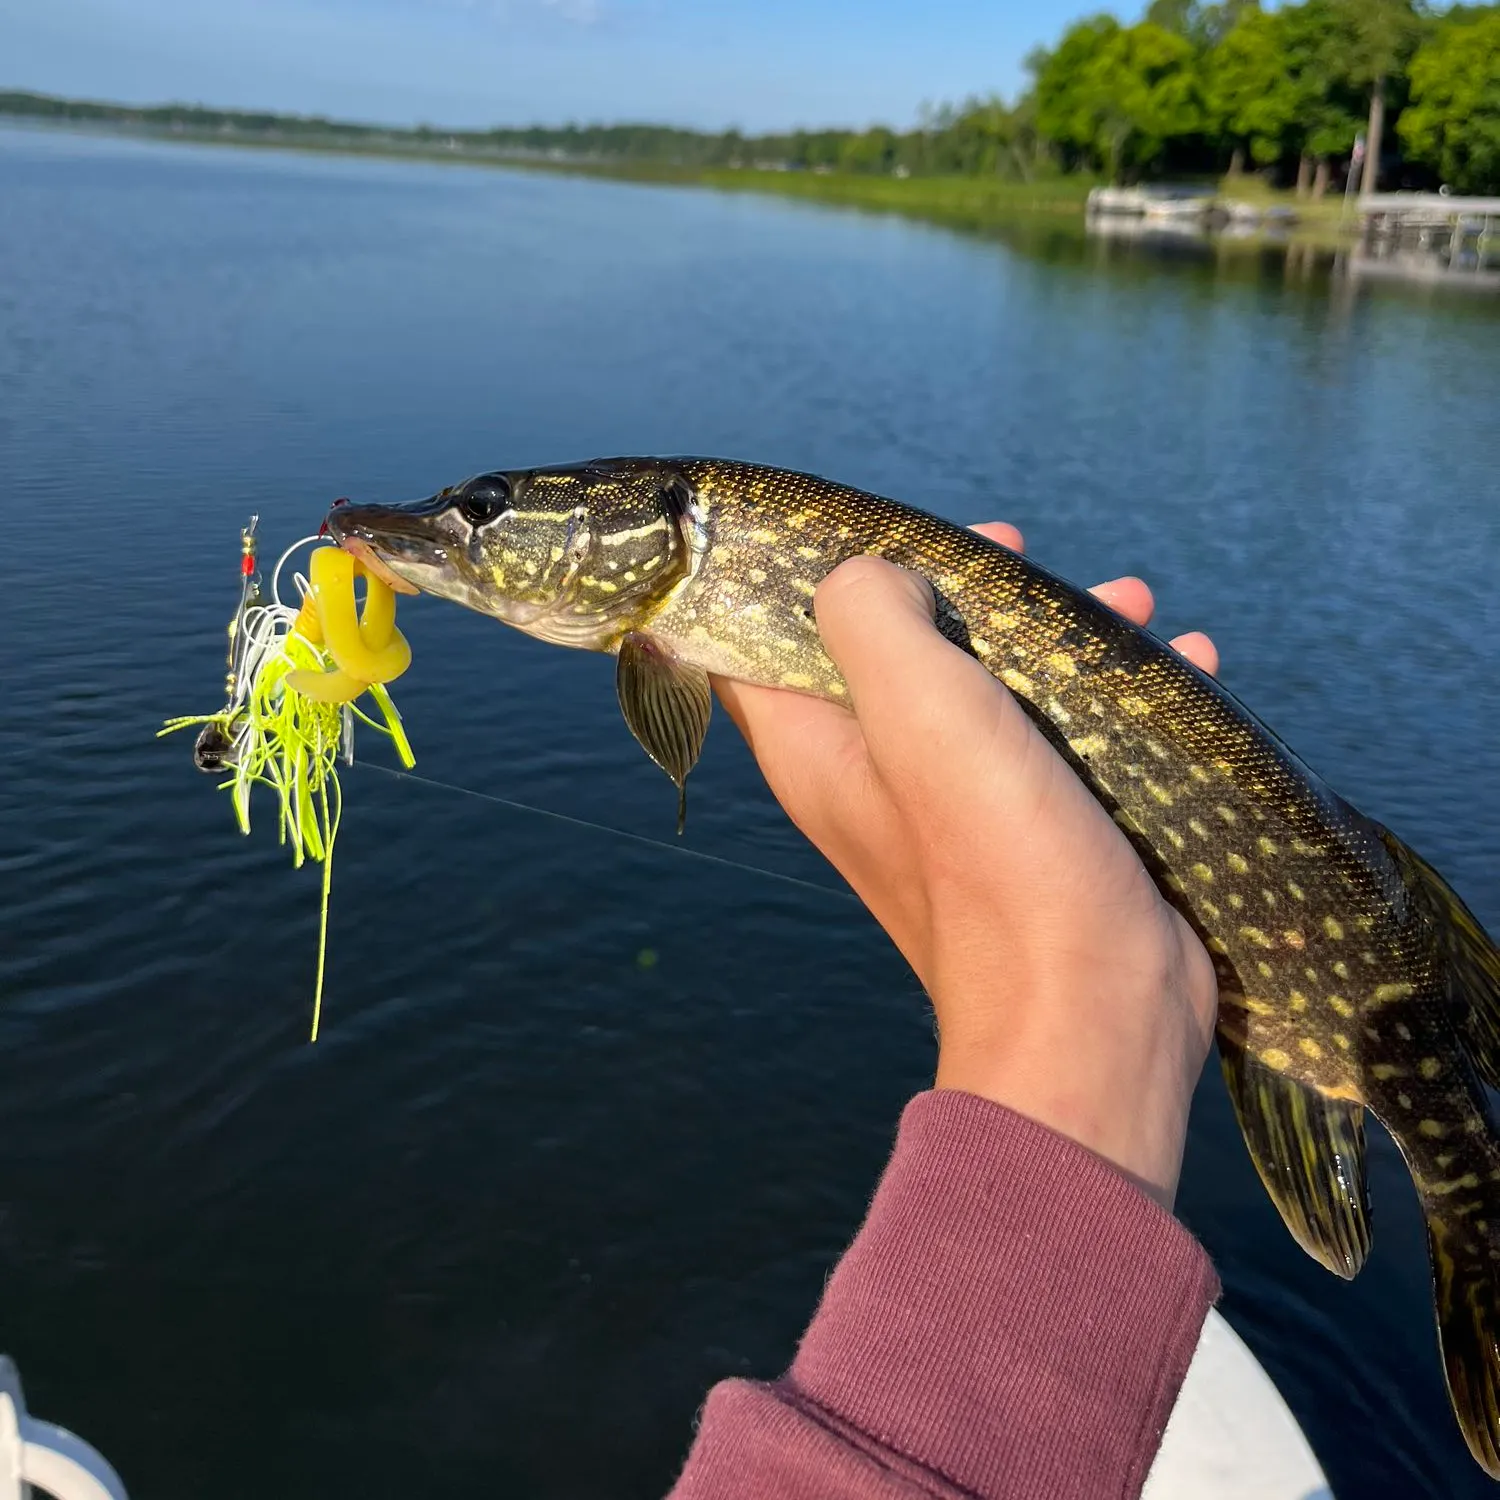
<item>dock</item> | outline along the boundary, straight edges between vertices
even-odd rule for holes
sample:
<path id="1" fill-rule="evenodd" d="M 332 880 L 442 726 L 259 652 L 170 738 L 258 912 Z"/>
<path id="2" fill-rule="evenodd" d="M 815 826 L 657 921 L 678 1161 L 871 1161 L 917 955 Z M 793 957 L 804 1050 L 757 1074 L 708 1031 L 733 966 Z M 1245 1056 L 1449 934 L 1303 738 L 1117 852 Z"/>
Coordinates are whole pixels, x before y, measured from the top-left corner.
<path id="1" fill-rule="evenodd" d="M 1468 276 L 1492 284 L 1500 274 L 1500 197 L 1463 197 L 1441 193 L 1398 192 L 1362 195 L 1358 198 L 1359 244 L 1356 256 L 1368 269 L 1377 266 L 1424 271 L 1426 280 Z"/>

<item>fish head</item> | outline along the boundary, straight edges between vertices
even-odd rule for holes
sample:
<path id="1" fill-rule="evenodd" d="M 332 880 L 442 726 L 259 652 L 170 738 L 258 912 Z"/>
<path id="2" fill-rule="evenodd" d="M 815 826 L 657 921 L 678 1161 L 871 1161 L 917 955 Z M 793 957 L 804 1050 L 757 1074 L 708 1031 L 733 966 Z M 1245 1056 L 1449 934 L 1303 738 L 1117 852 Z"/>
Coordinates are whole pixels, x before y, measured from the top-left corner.
<path id="1" fill-rule="evenodd" d="M 394 587 L 443 597 L 553 643 L 607 650 L 627 631 L 641 627 L 692 569 L 698 524 L 692 486 L 678 468 L 652 460 L 607 460 L 558 468 L 488 472 L 405 505 L 339 504 L 326 520 L 333 537 Z"/>

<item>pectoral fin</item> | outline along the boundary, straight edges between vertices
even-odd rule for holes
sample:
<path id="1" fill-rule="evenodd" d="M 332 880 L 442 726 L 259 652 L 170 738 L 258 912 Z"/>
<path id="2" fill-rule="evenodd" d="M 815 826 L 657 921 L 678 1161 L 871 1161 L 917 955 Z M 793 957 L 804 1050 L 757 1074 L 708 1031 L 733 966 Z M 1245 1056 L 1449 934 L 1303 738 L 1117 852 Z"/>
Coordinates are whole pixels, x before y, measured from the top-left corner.
<path id="1" fill-rule="evenodd" d="M 1364 1159 L 1363 1105 L 1330 1098 L 1264 1065 L 1220 1034 L 1220 1053 L 1224 1075 L 1249 1152 L 1263 1183 L 1294 1238 L 1310 1256 L 1343 1279 L 1352 1279 L 1364 1262 L 1370 1243 Z"/>
<path id="2" fill-rule="evenodd" d="M 671 777 L 679 791 L 677 832 L 682 833 L 685 821 L 685 781 L 700 755 L 713 707 L 708 674 L 700 668 L 680 662 L 646 633 L 632 632 L 623 637 L 618 653 L 617 694 L 627 725 L 652 760 Z"/>

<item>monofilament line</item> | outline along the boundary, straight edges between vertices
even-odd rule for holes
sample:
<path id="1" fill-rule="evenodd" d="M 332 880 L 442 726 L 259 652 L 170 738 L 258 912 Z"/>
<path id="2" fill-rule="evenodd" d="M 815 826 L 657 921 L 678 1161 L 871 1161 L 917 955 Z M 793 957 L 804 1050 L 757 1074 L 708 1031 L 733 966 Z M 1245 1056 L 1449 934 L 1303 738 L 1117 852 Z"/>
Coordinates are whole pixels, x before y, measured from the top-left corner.
<path id="1" fill-rule="evenodd" d="M 861 904 L 853 892 L 639 834 L 629 831 L 498 796 L 494 794 L 369 762 L 359 762 L 359 769 L 492 803 L 513 810 L 547 818 L 582 829 L 598 832 L 675 855 L 762 877 L 853 904 Z"/>

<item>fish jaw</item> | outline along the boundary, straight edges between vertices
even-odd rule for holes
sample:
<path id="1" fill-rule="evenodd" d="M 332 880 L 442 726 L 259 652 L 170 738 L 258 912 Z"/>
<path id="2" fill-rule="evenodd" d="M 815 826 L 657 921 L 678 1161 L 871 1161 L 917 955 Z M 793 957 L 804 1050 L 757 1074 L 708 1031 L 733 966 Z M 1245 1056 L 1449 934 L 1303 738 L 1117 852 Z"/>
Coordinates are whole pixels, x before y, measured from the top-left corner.
<path id="1" fill-rule="evenodd" d="M 462 569 L 455 556 L 462 539 L 445 522 L 443 510 L 431 500 L 408 505 L 342 504 L 329 511 L 325 527 L 336 543 L 397 591 L 409 594 L 425 592 L 468 605 Z"/>

